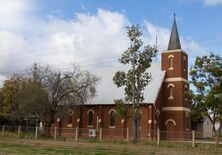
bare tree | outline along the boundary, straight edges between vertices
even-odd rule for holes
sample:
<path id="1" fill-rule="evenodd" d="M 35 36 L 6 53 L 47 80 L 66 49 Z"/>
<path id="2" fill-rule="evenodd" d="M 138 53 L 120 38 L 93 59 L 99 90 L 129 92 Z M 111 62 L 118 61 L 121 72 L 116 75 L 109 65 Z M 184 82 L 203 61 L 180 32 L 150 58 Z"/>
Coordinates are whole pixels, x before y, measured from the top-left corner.
<path id="1" fill-rule="evenodd" d="M 87 71 L 82 71 L 79 67 L 74 65 L 71 71 L 64 72 L 58 71 L 53 70 L 46 66 L 46 67 L 40 65 L 34 64 L 28 73 L 24 76 L 23 76 L 19 86 L 16 89 L 17 94 L 15 99 L 18 103 L 18 108 L 16 108 L 15 112 L 24 115 L 28 115 L 34 117 L 42 122 L 44 127 L 50 128 L 52 123 L 63 115 L 64 112 L 67 112 L 68 109 L 76 105 L 84 104 L 90 98 L 95 96 L 96 90 L 96 85 L 99 79 Z M 48 135 L 50 130 L 47 130 Z"/>
<path id="2" fill-rule="evenodd" d="M 98 80 L 99 79 L 95 76 L 86 71 L 84 72 L 80 70 L 78 66 L 73 66 L 73 71 L 64 73 L 58 72 L 49 71 L 49 72 L 45 78 L 44 84 L 49 94 L 50 110 L 48 114 L 49 114 L 49 126 L 56 118 L 54 117 L 60 117 L 58 116 L 62 113 L 61 108 L 61 107 L 65 108 L 69 107 L 73 105 L 81 104 L 85 103 L 88 99 L 94 96 L 96 92 L 96 88 L 95 87 Z"/>

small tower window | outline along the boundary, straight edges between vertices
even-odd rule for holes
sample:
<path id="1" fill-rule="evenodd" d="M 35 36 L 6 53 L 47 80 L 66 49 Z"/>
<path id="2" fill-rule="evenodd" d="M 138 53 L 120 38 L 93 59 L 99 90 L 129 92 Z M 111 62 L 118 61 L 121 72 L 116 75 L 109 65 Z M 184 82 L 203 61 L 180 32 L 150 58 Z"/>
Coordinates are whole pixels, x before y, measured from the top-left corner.
<path id="1" fill-rule="evenodd" d="M 174 99 L 173 95 L 174 93 L 174 84 L 170 83 L 172 84 L 168 84 L 168 86 L 167 86 L 169 90 L 169 95 L 168 99 Z"/>
<path id="2" fill-rule="evenodd" d="M 89 110 L 88 113 L 88 126 L 93 126 L 93 116 L 94 114 L 93 110 Z"/>
<path id="3" fill-rule="evenodd" d="M 190 114 L 187 110 L 185 114 L 185 117 L 186 121 L 185 119 L 186 125 L 186 131 L 190 130 L 189 129 L 189 120 Z"/>
<path id="4" fill-rule="evenodd" d="M 187 68 L 187 66 L 186 57 L 184 55 L 183 60 L 183 66 L 185 72 Z"/>
<path id="5" fill-rule="evenodd" d="M 186 84 L 184 87 L 184 99 L 187 100 L 188 98 L 188 86 Z"/>
<path id="6" fill-rule="evenodd" d="M 173 55 L 169 55 L 168 57 L 169 61 L 169 70 L 172 70 L 174 66 L 174 56 Z"/>
<path id="7" fill-rule="evenodd" d="M 116 114 L 115 110 L 110 110 L 109 113 L 109 126 L 111 127 L 115 127 L 115 121 L 116 117 L 115 119 L 116 115 Z"/>
<path id="8" fill-rule="evenodd" d="M 169 98 L 173 98 L 173 87 L 171 86 L 169 87 L 170 93 Z"/>

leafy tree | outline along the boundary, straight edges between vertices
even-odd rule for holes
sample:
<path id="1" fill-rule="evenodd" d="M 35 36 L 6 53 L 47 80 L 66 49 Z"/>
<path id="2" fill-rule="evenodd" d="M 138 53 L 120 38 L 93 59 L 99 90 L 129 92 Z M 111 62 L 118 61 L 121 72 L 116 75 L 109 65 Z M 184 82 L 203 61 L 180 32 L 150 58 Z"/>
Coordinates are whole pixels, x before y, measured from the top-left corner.
<path id="1" fill-rule="evenodd" d="M 17 117 L 15 116 L 17 116 L 15 112 L 18 107 L 18 103 L 17 100 L 18 94 L 20 87 L 21 77 L 15 74 L 11 76 L 10 79 L 9 79 L 5 81 L 4 82 L 3 86 L 1 90 L 2 103 L 2 107 L 1 116 Z"/>
<path id="2" fill-rule="evenodd" d="M 197 101 L 196 101 L 194 92 L 191 90 L 190 90 L 187 95 L 187 97 L 189 97 L 191 104 L 191 111 L 190 116 L 191 114 L 192 127 L 195 129 L 194 127 L 196 127 L 197 123 L 203 120 L 203 114 L 205 114 L 201 111 L 201 107 L 200 104 L 197 104 Z"/>
<path id="3" fill-rule="evenodd" d="M 3 125 L 4 123 L 4 117 L 2 116 L 3 108 L 3 102 L 2 91 L 0 88 L 0 125 Z"/>
<path id="4" fill-rule="evenodd" d="M 128 109 L 126 105 L 125 103 L 124 105 L 124 100 L 122 99 L 117 99 L 114 101 L 116 105 L 117 114 L 122 118 L 125 120 L 129 117 L 127 115 Z"/>
<path id="5" fill-rule="evenodd" d="M 222 117 L 221 119 L 222 113 L 222 57 L 211 52 L 209 56 L 197 57 L 194 66 L 192 66 L 190 71 L 191 79 L 192 84 L 195 86 L 195 91 L 193 91 L 193 95 L 192 97 L 195 104 L 195 108 L 196 108 L 203 113 L 202 114 L 207 116 L 210 120 L 213 126 L 213 131 L 217 137 L 219 137 L 219 132 L 216 131 L 215 125 L 216 121 L 220 121 L 220 127 L 221 129 L 222 121 Z M 217 144 L 218 142 L 218 138 L 217 139 Z"/>
<path id="6" fill-rule="evenodd" d="M 0 88 L 0 114 L 3 110 L 3 103 L 2 90 Z M 0 116 L 1 118 L 1 113 Z"/>
<path id="7" fill-rule="evenodd" d="M 39 120 L 42 122 L 48 122 L 47 114 L 49 110 L 49 103 L 48 94 L 47 90 L 42 87 L 40 83 L 32 79 L 28 78 L 24 78 L 21 83 L 20 85 L 20 89 L 18 93 L 18 97 L 17 100 L 18 104 L 18 108 L 17 110 L 22 116 L 26 116 L 36 119 L 34 120 Z"/>
<path id="8" fill-rule="evenodd" d="M 123 64 L 124 65 L 129 65 L 130 67 L 128 71 L 117 71 L 114 76 L 113 79 L 114 83 L 119 87 L 125 86 L 125 100 L 115 100 L 116 104 L 120 104 L 121 101 L 123 103 L 121 104 L 128 103 L 132 103 L 133 105 L 134 131 L 134 142 L 136 142 L 139 136 L 139 132 L 138 134 L 139 128 L 139 104 L 144 101 L 144 96 L 143 92 L 145 88 L 149 83 L 151 78 L 151 74 L 146 70 L 151 66 L 152 58 L 156 56 L 157 50 L 151 46 L 147 45 L 142 49 L 143 43 L 140 38 L 142 36 L 142 32 L 139 30 L 139 26 L 137 25 L 132 25 L 131 27 L 127 27 L 127 34 L 130 40 L 130 46 L 122 55 L 120 59 L 119 57 L 119 62 Z"/>

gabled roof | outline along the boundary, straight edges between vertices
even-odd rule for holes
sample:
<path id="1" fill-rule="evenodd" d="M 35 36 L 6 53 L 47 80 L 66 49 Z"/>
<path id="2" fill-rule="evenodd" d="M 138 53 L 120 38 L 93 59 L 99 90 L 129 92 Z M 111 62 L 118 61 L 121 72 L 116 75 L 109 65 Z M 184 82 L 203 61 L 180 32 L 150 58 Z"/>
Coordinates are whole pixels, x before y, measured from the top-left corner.
<path id="1" fill-rule="evenodd" d="M 105 105 L 114 104 L 114 99 L 118 99 L 123 98 L 124 100 L 124 89 L 123 87 L 117 88 L 116 84 L 115 86 L 112 79 L 115 73 L 119 70 L 124 70 L 128 69 L 124 66 L 110 66 L 108 67 L 102 67 L 91 69 L 90 72 L 100 77 L 101 79 L 98 85 L 97 86 L 97 95 L 93 98 L 89 100 L 86 104 L 99 105 Z M 144 92 L 144 96 L 145 98 L 144 103 L 150 104 L 154 104 L 158 95 L 161 86 L 165 76 L 165 71 L 161 71 L 161 65 L 158 63 L 154 63 L 148 70 L 148 72 L 150 72 L 152 76 L 152 78 L 149 84 L 145 89 Z"/>
<path id="2" fill-rule="evenodd" d="M 174 13 L 174 19 L 172 28 L 169 42 L 168 46 L 168 50 L 172 50 L 181 49 L 181 47 L 179 35 L 177 28 L 176 20 L 175 15 Z"/>

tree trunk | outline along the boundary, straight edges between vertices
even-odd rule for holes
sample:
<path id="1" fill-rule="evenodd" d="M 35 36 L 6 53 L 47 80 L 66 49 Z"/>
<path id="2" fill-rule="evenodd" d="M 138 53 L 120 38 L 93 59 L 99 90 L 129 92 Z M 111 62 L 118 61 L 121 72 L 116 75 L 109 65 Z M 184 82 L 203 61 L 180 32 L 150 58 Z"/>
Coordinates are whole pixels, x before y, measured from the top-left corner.
<path id="1" fill-rule="evenodd" d="M 137 143 L 137 120 L 134 116 L 133 120 L 134 118 L 133 123 L 133 142 L 134 144 Z"/>
<path id="2" fill-rule="evenodd" d="M 48 114 L 49 116 L 48 120 L 45 120 L 43 123 L 43 133 L 42 131 L 43 136 L 48 137 L 50 137 L 51 125 L 54 123 L 56 126 L 56 120 L 54 119 L 54 115 L 52 114 Z"/>
<path id="3" fill-rule="evenodd" d="M 220 134 L 219 136 L 219 131 L 216 131 L 215 124 L 214 122 L 213 125 L 213 131 L 215 135 L 215 145 L 218 146 L 219 142 L 219 138 Z M 221 124 L 220 127 L 221 129 Z"/>
<path id="4" fill-rule="evenodd" d="M 50 134 L 51 128 L 51 124 L 50 122 L 47 126 L 46 131 L 46 137 L 50 137 L 52 135 Z"/>
<path id="5" fill-rule="evenodd" d="M 133 116 L 134 121 L 133 128 L 133 143 L 137 143 L 139 139 L 139 108 L 137 104 L 136 105 L 134 109 L 133 108 L 134 112 L 133 110 L 134 114 L 134 118 Z"/>
<path id="6" fill-rule="evenodd" d="M 217 132 L 216 141 L 216 146 L 220 145 L 219 144 L 220 139 L 220 135 L 222 127 L 222 122 L 220 120 L 220 123 L 218 131 L 215 132 Z"/>

